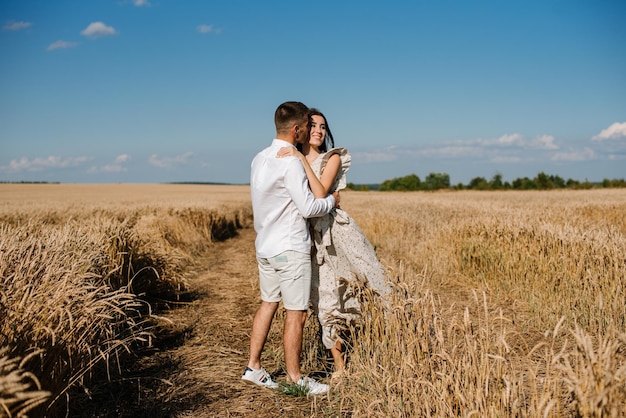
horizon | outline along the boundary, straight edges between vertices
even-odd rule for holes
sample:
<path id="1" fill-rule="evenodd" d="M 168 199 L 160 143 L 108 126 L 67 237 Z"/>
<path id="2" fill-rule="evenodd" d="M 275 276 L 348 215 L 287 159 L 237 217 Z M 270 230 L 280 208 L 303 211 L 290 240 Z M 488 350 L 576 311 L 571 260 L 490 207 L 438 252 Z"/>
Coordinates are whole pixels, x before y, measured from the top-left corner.
<path id="1" fill-rule="evenodd" d="M 6 181 L 0 179 L 0 184 L 37 184 L 86 185 L 90 184 L 97 185 L 110 185 L 114 184 L 127 185 L 212 185 L 239 186 L 249 186 L 250 182 L 242 183 L 217 182 L 207 181 L 179 181 L 152 183 L 148 182 L 128 183 L 121 182 L 111 183 L 90 183 L 72 182 L 50 181 L 31 180 L 27 181 L 23 180 Z M 565 182 L 572 181 L 576 181 L 582 184 L 587 183 L 594 185 L 602 185 L 604 181 L 612 181 L 625 182 L 626 178 L 604 178 L 598 181 L 592 181 L 588 179 L 583 180 L 564 177 L 552 173 L 539 172 L 533 177 L 527 176 L 517 177 L 508 181 L 502 177 L 503 183 L 513 183 L 514 181 L 527 179 L 532 181 L 536 179 L 540 174 L 544 174 L 549 177 L 559 177 Z M 404 176 L 386 179 L 378 183 L 361 183 L 347 182 L 356 186 L 363 186 L 378 187 L 387 181 L 399 179 L 406 176 L 417 175 L 414 173 L 409 173 Z M 497 173 L 489 178 L 478 176 L 471 179 L 466 183 L 454 183 L 450 182 L 449 188 L 454 188 L 460 185 L 467 187 L 473 180 L 483 179 L 489 183 L 495 175 L 501 174 Z M 420 178 L 419 174 L 418 177 L 422 183 L 425 181 L 425 176 Z M 432 172 L 428 174 L 447 174 L 449 173 Z"/>

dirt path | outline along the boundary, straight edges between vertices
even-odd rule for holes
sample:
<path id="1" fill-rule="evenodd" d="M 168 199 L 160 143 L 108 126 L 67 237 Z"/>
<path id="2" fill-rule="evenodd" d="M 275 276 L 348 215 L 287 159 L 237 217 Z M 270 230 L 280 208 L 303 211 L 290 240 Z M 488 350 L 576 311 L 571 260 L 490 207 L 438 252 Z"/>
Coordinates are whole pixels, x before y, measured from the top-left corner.
<path id="1" fill-rule="evenodd" d="M 69 415 L 79 417 L 185 418 L 222 417 L 309 417 L 313 398 L 295 398 L 244 383 L 240 378 L 247 361 L 249 337 L 253 316 L 260 303 L 254 244 L 254 229 L 241 229 L 237 237 L 213 244 L 209 255 L 198 263 L 198 273 L 190 279 L 191 289 L 195 296 L 192 301 L 158 314 L 164 317 L 161 329 L 157 330 L 153 348 L 145 351 L 122 371 L 123 378 L 92 391 L 92 399 L 79 407 L 79 411 Z M 279 310 L 264 351 L 263 360 L 265 368 L 280 381 L 284 381 L 282 338 L 282 318 Z M 451 283 L 435 292 L 447 296 L 446 301 L 454 306 L 454 301 L 469 301 L 471 294 L 457 284 Z"/>
<path id="2" fill-rule="evenodd" d="M 191 280 L 192 290 L 198 294 L 194 301 L 161 314 L 173 323 L 164 327 L 155 343 L 157 349 L 139 360 L 130 372 L 134 385 L 118 391 L 124 392 L 122 404 L 133 403 L 125 406 L 118 405 L 114 410 L 97 416 L 164 417 L 224 417 L 277 416 L 296 417 L 307 416 L 311 400 L 304 398 L 293 398 L 244 383 L 240 378 L 247 361 L 250 330 L 253 316 L 259 304 L 258 278 L 254 253 L 254 230 L 242 229 L 237 237 L 215 244 L 211 254 L 201 263 L 205 270 Z M 264 367 L 284 381 L 284 373 L 279 368 L 282 351 L 282 318 L 276 317 L 264 354 Z"/>
<path id="3" fill-rule="evenodd" d="M 313 398 L 295 398 L 244 383 L 240 378 L 247 361 L 249 337 L 253 316 L 260 303 L 254 244 L 254 229 L 241 229 L 238 236 L 212 245 L 210 254 L 198 263 L 198 273 L 190 279 L 191 289 L 195 296 L 192 301 L 158 314 L 164 317 L 161 329 L 157 330 L 153 348 L 145 351 L 122 371 L 123 378 L 93 390 L 91 399 L 69 416 L 84 417 L 180 418 L 227 417 L 309 417 Z M 263 362 L 266 369 L 280 381 L 284 381 L 282 338 L 282 318 L 279 310 L 264 351 Z M 459 283 L 450 283 L 435 292 L 446 296 L 447 303 L 468 302 L 471 296 Z"/>

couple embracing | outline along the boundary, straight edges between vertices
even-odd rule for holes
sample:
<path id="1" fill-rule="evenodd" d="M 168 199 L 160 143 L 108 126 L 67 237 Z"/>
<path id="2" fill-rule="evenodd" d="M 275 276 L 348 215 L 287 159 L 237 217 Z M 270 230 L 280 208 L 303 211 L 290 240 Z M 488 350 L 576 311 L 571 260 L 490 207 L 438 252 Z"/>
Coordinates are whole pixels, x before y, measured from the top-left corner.
<path id="1" fill-rule="evenodd" d="M 344 372 L 345 365 L 341 330 L 360 313 L 359 301 L 346 290 L 346 284 L 356 277 L 366 279 L 367 285 L 383 297 L 389 294 L 383 269 L 376 257 L 374 249 L 351 217 L 339 207 L 339 190 L 346 188 L 346 173 L 350 165 L 350 156 L 345 148 L 334 148 L 334 141 L 325 116 L 316 109 L 310 109 L 301 102 L 284 102 L 275 111 L 276 137 L 269 146 L 257 154 L 252 163 L 250 184 L 255 229 L 257 236 L 255 243 L 262 303 L 254 317 L 250 339 L 250 357 L 242 379 L 274 390 L 280 386 L 261 365 L 261 354 L 281 299 L 286 312 L 283 337 L 287 378 L 311 395 L 325 394 L 330 386 L 300 373 L 303 331 L 310 302 L 321 324 L 323 345 L 332 353 L 336 373 Z"/>

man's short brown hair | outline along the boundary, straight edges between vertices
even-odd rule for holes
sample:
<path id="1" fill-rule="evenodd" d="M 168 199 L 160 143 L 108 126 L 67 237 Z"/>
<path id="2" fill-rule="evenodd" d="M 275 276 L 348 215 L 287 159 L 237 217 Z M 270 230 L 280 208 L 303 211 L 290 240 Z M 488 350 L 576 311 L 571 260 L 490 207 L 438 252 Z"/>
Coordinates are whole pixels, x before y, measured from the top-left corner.
<path id="1" fill-rule="evenodd" d="M 275 113 L 275 124 L 277 133 L 284 133 L 290 129 L 295 124 L 301 123 L 303 119 L 308 118 L 308 112 L 309 110 L 307 106 L 300 102 L 294 101 L 287 101 L 278 106 Z"/>

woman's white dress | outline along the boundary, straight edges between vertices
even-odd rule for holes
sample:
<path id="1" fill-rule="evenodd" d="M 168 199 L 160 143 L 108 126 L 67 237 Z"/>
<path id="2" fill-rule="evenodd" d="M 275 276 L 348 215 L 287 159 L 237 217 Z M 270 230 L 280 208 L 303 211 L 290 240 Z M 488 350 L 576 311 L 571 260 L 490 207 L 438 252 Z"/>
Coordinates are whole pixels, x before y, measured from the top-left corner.
<path id="1" fill-rule="evenodd" d="M 312 264 L 312 282 L 311 301 L 322 328 L 322 340 L 325 347 L 329 349 L 335 346 L 336 342 L 341 339 L 340 331 L 361 314 L 359 302 L 352 291 L 355 280 L 364 281 L 367 286 L 382 296 L 387 296 L 390 292 L 383 267 L 378 260 L 374 249 L 354 220 L 342 209 L 336 208 L 329 215 L 309 219 L 312 231 L 312 236 L 315 247 L 315 252 Z M 344 189 L 346 185 L 346 175 L 351 163 L 351 158 L 346 148 L 334 148 L 320 155 L 310 166 L 319 179 L 331 155 L 338 154 L 341 160 L 341 166 L 330 192 Z"/>

